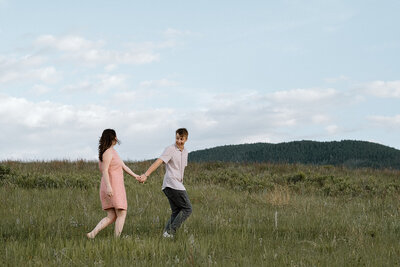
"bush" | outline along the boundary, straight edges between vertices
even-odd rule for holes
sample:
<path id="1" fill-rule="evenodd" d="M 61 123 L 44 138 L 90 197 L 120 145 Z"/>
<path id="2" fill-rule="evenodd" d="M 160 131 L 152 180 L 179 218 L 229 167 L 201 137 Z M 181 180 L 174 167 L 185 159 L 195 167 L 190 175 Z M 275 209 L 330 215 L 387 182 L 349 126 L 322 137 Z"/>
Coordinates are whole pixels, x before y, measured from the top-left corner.
<path id="1" fill-rule="evenodd" d="M 77 171 L 76 173 L 70 172 L 70 174 L 44 174 L 36 172 L 30 172 L 24 173 L 12 171 L 10 167 L 4 165 L 0 165 L 0 185 L 15 186 L 25 188 L 38 188 L 42 189 L 51 188 L 76 188 L 87 189 L 94 186 L 98 183 L 98 175 L 97 177 L 81 174 Z"/>
<path id="2" fill-rule="evenodd" d="M 290 184 L 296 184 L 297 182 L 301 182 L 305 180 L 306 177 L 304 173 L 298 173 L 298 174 L 291 176 L 290 175 L 287 179 L 287 182 Z"/>
<path id="3" fill-rule="evenodd" d="M 20 187 L 27 188 L 39 188 L 43 189 L 50 188 L 74 188 L 87 189 L 95 185 L 91 179 L 86 179 L 83 177 L 76 177 L 72 176 L 66 177 L 61 177 L 46 175 L 36 175 L 32 174 L 34 175 L 30 175 L 14 176 L 10 182 Z"/>
<path id="4" fill-rule="evenodd" d="M 246 163 L 212 162 L 190 163 L 185 172 L 185 185 L 217 185 L 237 191 L 258 192 L 272 192 L 276 186 L 287 187 L 292 193 L 301 194 L 310 194 L 330 196 L 377 196 L 400 193 L 400 171 L 393 170 L 349 169 L 344 167 L 326 166 L 315 166 L 296 164 Z M 54 161 L 52 162 L 5 162 L 0 165 L 0 186 L 5 185 L 27 188 L 78 188 L 85 189 L 98 187 L 101 175 L 99 171 L 97 162 L 79 161 L 75 162 L 65 161 Z M 127 163 L 131 169 L 138 173 L 144 172 L 152 162 L 133 162 Z M 148 183 L 161 183 L 164 173 L 163 168 L 159 168 Z M 126 179 L 126 184 L 135 183 L 134 179 Z"/>
<path id="5" fill-rule="evenodd" d="M 0 165 L 0 179 L 4 179 L 7 175 L 11 173 L 11 171 L 9 167 L 4 165 Z"/>

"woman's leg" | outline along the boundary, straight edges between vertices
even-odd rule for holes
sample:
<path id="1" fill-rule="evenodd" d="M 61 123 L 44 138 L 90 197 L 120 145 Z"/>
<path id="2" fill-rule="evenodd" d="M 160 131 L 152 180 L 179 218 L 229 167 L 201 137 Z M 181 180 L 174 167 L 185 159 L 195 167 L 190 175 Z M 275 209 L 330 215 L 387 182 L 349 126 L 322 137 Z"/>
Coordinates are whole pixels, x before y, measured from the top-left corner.
<path id="1" fill-rule="evenodd" d="M 103 229 L 115 221 L 117 217 L 114 209 L 107 209 L 107 217 L 103 218 L 90 233 L 87 233 L 87 237 L 92 239 Z"/>
<path id="2" fill-rule="evenodd" d="M 115 228 L 115 236 L 118 237 L 120 236 L 123 229 L 124 224 L 127 212 L 126 210 L 120 209 L 116 209 L 115 211 L 117 218 L 116 217 Z"/>

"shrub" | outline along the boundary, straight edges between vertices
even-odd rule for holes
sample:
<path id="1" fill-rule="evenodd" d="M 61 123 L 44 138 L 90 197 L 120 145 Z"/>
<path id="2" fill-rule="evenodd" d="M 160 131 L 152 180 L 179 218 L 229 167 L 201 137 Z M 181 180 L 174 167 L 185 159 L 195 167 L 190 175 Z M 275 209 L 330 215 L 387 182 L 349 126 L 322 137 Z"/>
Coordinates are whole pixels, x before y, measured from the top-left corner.
<path id="1" fill-rule="evenodd" d="M 287 182 L 290 184 L 296 184 L 298 182 L 304 181 L 306 177 L 304 173 L 299 173 L 292 176 L 290 176 L 287 178 Z"/>
<path id="2" fill-rule="evenodd" d="M 206 162 L 202 163 L 190 163 L 185 172 L 185 185 L 217 185 L 237 191 L 258 192 L 272 191 L 278 186 L 286 188 L 292 193 L 301 194 L 312 194 L 330 196 L 340 196 L 344 195 L 353 196 L 379 196 L 400 193 L 400 171 L 392 170 L 375 170 L 366 168 L 350 169 L 344 167 L 326 166 L 316 166 L 296 164 L 248 163 L 214 162 Z M 0 164 L 0 186 L 14 186 L 26 188 L 77 188 L 86 189 L 98 186 L 101 175 L 99 171 L 97 162 L 82 161 L 22 162 L 11 161 Z M 152 162 L 151 161 L 127 163 L 131 169 L 138 173 L 144 172 Z M 161 183 L 164 172 L 163 168 L 159 168 L 148 183 Z M 126 184 L 135 183 L 134 179 L 126 179 Z"/>
<path id="3" fill-rule="evenodd" d="M 19 173 L 11 170 L 11 168 L 7 166 L 0 165 L 0 177 L 1 185 L 15 186 L 25 188 L 38 188 L 42 189 L 51 188 L 76 188 L 87 189 L 93 186 L 98 183 L 98 177 L 95 178 L 90 176 L 77 173 L 64 174 L 43 174 L 36 172 Z"/>
<path id="4" fill-rule="evenodd" d="M 4 179 L 6 176 L 7 175 L 11 173 L 11 171 L 9 167 L 4 165 L 0 165 L 0 179 Z"/>

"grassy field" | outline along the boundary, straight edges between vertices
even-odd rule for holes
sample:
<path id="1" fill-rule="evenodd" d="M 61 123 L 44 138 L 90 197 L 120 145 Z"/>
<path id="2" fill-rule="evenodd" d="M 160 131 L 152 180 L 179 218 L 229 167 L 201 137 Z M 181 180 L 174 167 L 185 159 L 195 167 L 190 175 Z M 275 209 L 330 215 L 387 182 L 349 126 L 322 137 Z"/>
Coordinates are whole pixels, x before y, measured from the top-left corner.
<path id="1" fill-rule="evenodd" d="M 166 240 L 161 237 L 164 225 L 170 214 L 168 202 L 161 190 L 163 170 L 158 170 L 143 186 L 126 174 L 125 179 L 128 201 L 128 213 L 121 239 L 113 238 L 113 227 L 109 227 L 98 235 L 95 240 L 87 240 L 85 236 L 105 214 L 101 209 L 98 191 L 100 176 L 96 163 L 81 161 L 55 161 L 51 162 L 1 162 L 0 167 L 0 218 L 0 265 L 7 266 L 110 265 L 135 266 L 206 266 L 210 265 L 225 266 L 389 266 L 400 265 L 400 171 L 391 170 L 349 169 L 339 167 L 273 164 L 190 163 L 185 174 L 185 184 L 193 205 L 193 214 L 184 224 L 174 240 Z M 127 164 L 137 173 L 142 173 L 151 162 L 135 162 Z"/>

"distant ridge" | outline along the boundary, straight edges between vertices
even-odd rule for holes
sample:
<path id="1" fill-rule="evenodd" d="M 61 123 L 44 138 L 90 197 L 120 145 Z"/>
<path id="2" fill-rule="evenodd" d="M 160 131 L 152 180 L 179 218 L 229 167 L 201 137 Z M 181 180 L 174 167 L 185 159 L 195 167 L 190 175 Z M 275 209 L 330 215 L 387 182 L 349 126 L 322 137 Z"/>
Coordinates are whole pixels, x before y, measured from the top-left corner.
<path id="1" fill-rule="evenodd" d="M 243 144 L 237 145 L 226 145 L 202 150 L 194 151 L 189 154 L 189 160 L 196 162 L 214 161 L 235 162 L 263 162 L 286 163 L 296 163 L 322 165 L 343 165 L 349 167 L 360 167 L 383 168 L 400 169 L 400 150 L 372 142 L 348 140 L 339 141 L 323 142 L 311 141 L 303 140 L 276 144 L 266 143 Z"/>

